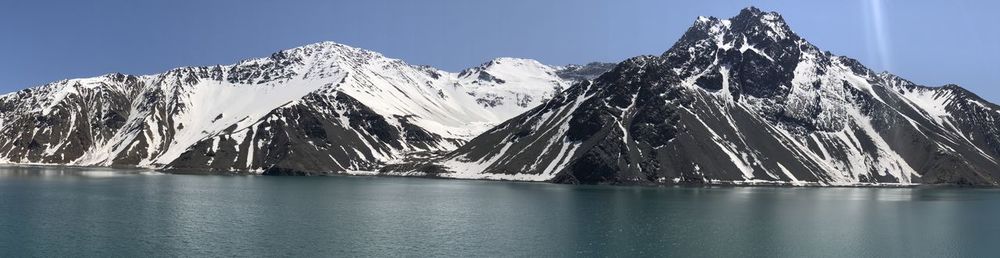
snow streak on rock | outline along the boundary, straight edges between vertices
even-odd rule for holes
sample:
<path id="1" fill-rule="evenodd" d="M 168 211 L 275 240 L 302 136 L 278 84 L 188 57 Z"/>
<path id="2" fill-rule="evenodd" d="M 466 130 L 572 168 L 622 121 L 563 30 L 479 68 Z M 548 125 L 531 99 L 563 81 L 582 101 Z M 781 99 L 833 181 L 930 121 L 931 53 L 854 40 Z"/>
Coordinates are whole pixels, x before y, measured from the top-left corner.
<path id="1" fill-rule="evenodd" d="M 750 7 L 731 19 L 700 17 L 672 48 L 660 56 L 645 56 L 629 59 L 591 82 L 579 83 L 550 101 L 488 131 L 436 163 L 445 170 L 438 176 L 470 178 L 492 178 L 580 183 L 645 184 L 703 183 L 716 184 L 868 185 L 956 184 L 997 185 L 1000 178 L 1000 117 L 999 108 L 956 86 L 924 87 L 886 73 L 875 73 L 852 59 L 824 52 L 795 34 L 778 14 Z"/>
<path id="2" fill-rule="evenodd" d="M 398 158 L 407 152 L 452 150 L 477 134 L 550 98 L 576 80 L 558 75 L 571 68 L 546 66 L 529 59 L 500 58 L 457 74 L 422 66 L 415 66 L 365 50 L 330 42 L 324 42 L 277 52 L 269 57 L 245 60 L 233 65 L 177 68 L 162 74 L 135 76 L 115 74 L 92 78 L 67 80 L 0 96 L 0 160 L 10 163 L 161 167 L 205 172 L 274 173 L 325 173 L 367 168 Z"/>

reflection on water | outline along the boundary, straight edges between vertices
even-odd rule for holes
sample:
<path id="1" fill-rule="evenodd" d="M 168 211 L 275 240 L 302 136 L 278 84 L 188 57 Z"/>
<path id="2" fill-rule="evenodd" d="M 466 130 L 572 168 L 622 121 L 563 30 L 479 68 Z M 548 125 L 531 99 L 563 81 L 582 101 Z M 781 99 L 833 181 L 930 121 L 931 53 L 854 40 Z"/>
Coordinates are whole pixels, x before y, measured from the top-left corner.
<path id="1" fill-rule="evenodd" d="M 33 177 L 91 177 L 95 178 L 138 175 L 164 175 L 162 173 L 147 169 L 135 169 L 131 168 L 125 169 L 121 168 L 81 167 L 49 166 L 0 166 L 0 178 Z"/>
<path id="2" fill-rule="evenodd" d="M 552 184 L 367 177 L 277 177 L 149 175 L 150 171 L 44 167 L 40 168 L 0 168 L 0 256 L 143 256 L 151 254 L 167 256 L 389 256 L 404 253 L 420 256 L 581 256 L 683 255 L 692 256 L 991 256 L 993 242 L 1000 237 L 1000 191 L 989 189 L 918 188 L 635 187 L 573 186 Z"/>

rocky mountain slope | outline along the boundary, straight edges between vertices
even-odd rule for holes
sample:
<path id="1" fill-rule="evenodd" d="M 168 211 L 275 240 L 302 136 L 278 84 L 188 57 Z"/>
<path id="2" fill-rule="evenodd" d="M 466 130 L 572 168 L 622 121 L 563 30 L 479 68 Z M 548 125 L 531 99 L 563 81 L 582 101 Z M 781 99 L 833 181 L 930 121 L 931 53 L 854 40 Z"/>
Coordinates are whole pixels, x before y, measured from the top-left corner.
<path id="1" fill-rule="evenodd" d="M 177 68 L 161 74 L 138 76 L 113 74 L 92 78 L 65 80 L 0 96 L 0 163 L 154 167 L 174 172 L 303 175 L 338 173 L 412 175 L 458 178 L 540 181 L 592 184 L 759 184 L 802 185 L 906 185 L 923 184 L 1000 185 L 1000 108 L 957 86 L 925 87 L 891 74 L 872 71 L 855 60 L 825 52 L 795 34 L 779 14 L 750 7 L 731 19 L 700 17 L 675 45 L 659 56 L 637 56 L 617 64 L 596 63 L 555 67 L 527 59 L 499 58 L 457 73 L 413 65 L 369 51 L 330 42 L 313 44 L 223 66 Z"/>
<path id="2" fill-rule="evenodd" d="M 138 76 L 115 74 L 92 78 L 65 80 L 0 96 L 0 163 L 111 166 L 135 166 L 204 172 L 277 173 L 324 173 L 367 168 L 399 157 L 406 152 L 452 150 L 486 129 L 539 104 L 583 77 L 560 76 L 561 72 L 572 68 L 547 66 L 528 59 L 500 58 L 456 74 L 424 66 L 416 66 L 369 51 L 330 42 L 324 42 L 278 52 L 266 58 L 245 60 L 233 65 L 177 68 L 161 74 Z"/>
<path id="3" fill-rule="evenodd" d="M 547 102 L 488 131 L 443 158 L 414 167 L 441 177 L 549 181 L 563 183 L 642 184 L 679 184 L 903 185 L 925 184 L 999 185 L 1000 173 L 1000 108 L 957 86 L 929 87 L 918 85 L 890 74 L 873 72 L 855 60 L 825 52 L 794 33 L 779 14 L 750 7 L 731 19 L 700 17 L 672 48 L 661 55 L 629 58 L 595 80 L 578 83 Z"/>

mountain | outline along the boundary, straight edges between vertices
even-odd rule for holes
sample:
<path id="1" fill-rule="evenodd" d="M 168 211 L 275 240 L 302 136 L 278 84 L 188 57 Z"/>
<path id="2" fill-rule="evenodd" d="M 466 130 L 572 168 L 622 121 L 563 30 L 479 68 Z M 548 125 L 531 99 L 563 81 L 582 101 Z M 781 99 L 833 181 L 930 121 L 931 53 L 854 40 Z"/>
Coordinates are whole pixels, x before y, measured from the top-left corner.
<path id="1" fill-rule="evenodd" d="M 676 44 L 660 56 L 634 56 L 592 81 L 581 81 L 548 101 L 489 130 L 444 157 L 411 165 L 411 169 L 442 177 L 545 181 L 588 184 L 779 184 L 802 185 L 900 185 L 923 184 L 1000 185 L 1000 108 L 957 86 L 924 87 L 891 74 L 874 72 L 853 59 L 825 52 L 794 33 L 779 14 L 750 7 L 728 20 L 701 16 Z"/>
<path id="2" fill-rule="evenodd" d="M 569 68 L 547 66 L 529 59 L 499 58 L 459 73 L 452 73 L 425 66 L 416 66 L 369 51 L 331 42 L 323 42 L 277 52 L 268 57 L 245 60 L 233 65 L 177 68 L 161 74 L 138 76 L 113 74 L 92 78 L 65 80 L 0 96 L 0 162 L 23 164 L 53 164 L 99 166 L 133 166 L 172 169 L 177 171 L 229 173 L 315 174 L 367 168 L 399 157 L 408 152 L 452 150 L 486 129 L 541 103 L 583 77 L 563 77 L 558 74 Z"/>
<path id="3" fill-rule="evenodd" d="M 795 34 L 779 14 L 750 7 L 729 19 L 699 17 L 685 34 L 662 55 L 634 57 L 617 64 L 548 66 L 529 59 L 501 58 L 455 73 L 414 65 L 370 51 L 330 42 L 312 44 L 229 65 L 178 68 L 159 74 L 138 76 L 118 74 L 60 81 L 0 96 L 0 163 L 147 167 L 182 173 L 244 173 L 274 175 L 309 175 L 335 173 L 408 175 L 456 178 L 543 181 L 580 184 L 909 185 L 921 184 L 1000 186 L 1000 108 L 957 86 L 925 87 L 886 72 L 875 72 L 853 59 L 825 52 Z"/>

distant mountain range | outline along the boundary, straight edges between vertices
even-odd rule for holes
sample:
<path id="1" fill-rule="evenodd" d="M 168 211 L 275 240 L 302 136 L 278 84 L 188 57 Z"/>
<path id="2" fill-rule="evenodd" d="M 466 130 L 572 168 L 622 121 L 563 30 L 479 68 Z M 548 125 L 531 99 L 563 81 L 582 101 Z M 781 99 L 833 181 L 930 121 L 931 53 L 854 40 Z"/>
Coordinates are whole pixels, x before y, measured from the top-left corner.
<path id="1" fill-rule="evenodd" d="M 955 85 L 924 87 L 891 74 L 874 72 L 853 59 L 824 52 L 794 33 L 779 14 L 749 7 L 730 19 L 700 17 L 675 45 L 661 55 L 633 57 L 618 64 L 596 63 L 555 67 L 527 59 L 499 58 L 457 73 L 408 64 L 377 53 L 330 42 L 308 45 L 225 66 L 179 68 L 161 74 L 141 76 L 114 74 L 94 78 L 65 80 L 0 96 L 0 161 L 5 163 L 151 167 L 179 173 L 224 173 L 281 175 L 374 174 L 598 184 L 907 185 L 922 184 L 999 185 L 1000 174 L 1000 108 Z"/>

